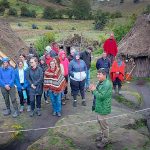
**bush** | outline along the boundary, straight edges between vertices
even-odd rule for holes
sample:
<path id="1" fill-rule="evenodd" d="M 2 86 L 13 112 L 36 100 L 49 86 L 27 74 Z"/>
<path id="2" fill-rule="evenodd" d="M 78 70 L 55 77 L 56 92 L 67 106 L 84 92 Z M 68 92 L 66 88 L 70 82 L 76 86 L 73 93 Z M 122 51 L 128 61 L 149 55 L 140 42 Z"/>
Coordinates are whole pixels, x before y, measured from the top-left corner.
<path id="1" fill-rule="evenodd" d="M 59 19 L 63 19 L 66 12 L 65 10 L 58 10 L 56 13 L 56 18 Z"/>
<path id="2" fill-rule="evenodd" d="M 36 11 L 34 10 L 30 10 L 26 8 L 28 7 L 22 6 L 21 9 L 21 16 L 30 17 L 31 17 L 35 18 L 36 16 Z"/>
<path id="3" fill-rule="evenodd" d="M 76 28 L 74 27 L 72 27 L 71 30 L 76 30 Z"/>
<path id="4" fill-rule="evenodd" d="M 50 25 L 46 25 L 45 28 L 47 30 L 53 30 L 52 26 Z"/>
<path id="5" fill-rule="evenodd" d="M 32 29 L 38 29 L 38 26 L 36 24 L 32 24 Z"/>
<path id="6" fill-rule="evenodd" d="M 5 11 L 5 7 L 0 5 L 0 14 L 3 15 Z"/>
<path id="7" fill-rule="evenodd" d="M 14 8 L 10 8 L 8 12 L 8 15 L 17 16 L 17 10 Z"/>
<path id="8" fill-rule="evenodd" d="M 20 23 L 16 24 L 20 27 L 23 25 Z"/>
<path id="9" fill-rule="evenodd" d="M 65 11 L 65 15 L 68 16 L 69 19 L 72 19 L 73 17 L 73 10 L 71 9 L 66 9 Z"/>
<path id="10" fill-rule="evenodd" d="M 56 18 L 57 14 L 57 13 L 54 8 L 50 7 L 46 7 L 44 10 L 43 14 L 43 18 L 48 19 L 56 19 L 57 17 Z"/>
<path id="11" fill-rule="evenodd" d="M 44 52 L 45 47 L 49 45 L 50 43 L 55 41 L 55 34 L 50 32 L 51 33 L 47 33 L 42 37 L 41 37 L 35 42 L 35 46 L 40 57 L 41 56 L 42 56 Z"/>
<path id="12" fill-rule="evenodd" d="M 108 18 L 107 14 L 103 13 L 99 14 L 98 14 L 95 19 L 95 25 L 94 29 L 97 30 L 102 30 L 105 26 L 108 21 L 109 17 Z"/>
<path id="13" fill-rule="evenodd" d="M 147 6 L 143 12 L 145 14 L 150 14 L 150 5 L 147 5 Z"/>
<path id="14" fill-rule="evenodd" d="M 9 2 L 6 0 L 2 0 L 0 3 L 0 5 L 4 7 L 5 8 L 9 8 L 10 6 Z"/>
<path id="15" fill-rule="evenodd" d="M 121 18 L 122 16 L 121 12 L 119 11 L 114 12 L 116 13 L 112 13 L 110 17 L 113 19 L 116 18 Z"/>

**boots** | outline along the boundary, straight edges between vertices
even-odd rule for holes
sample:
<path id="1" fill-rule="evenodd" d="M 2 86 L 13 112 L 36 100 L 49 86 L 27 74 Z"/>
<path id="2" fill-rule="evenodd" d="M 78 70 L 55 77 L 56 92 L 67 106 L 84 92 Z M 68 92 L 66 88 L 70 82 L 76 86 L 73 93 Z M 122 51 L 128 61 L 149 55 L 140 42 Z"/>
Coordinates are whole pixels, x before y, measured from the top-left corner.
<path id="1" fill-rule="evenodd" d="M 118 88 L 118 94 L 121 95 L 120 90 L 121 92 L 121 87 L 119 85 Z"/>
<path id="2" fill-rule="evenodd" d="M 102 141 L 102 140 L 104 136 L 105 135 L 101 132 L 100 131 L 99 136 L 98 135 L 95 141 L 97 142 L 100 141 Z"/>
<path id="3" fill-rule="evenodd" d="M 84 98 L 82 101 L 82 106 L 86 106 L 86 102 Z"/>
<path id="4" fill-rule="evenodd" d="M 73 103 L 73 107 L 77 107 L 77 100 L 74 100 Z"/>
<path id="5" fill-rule="evenodd" d="M 30 117 L 33 117 L 35 113 L 34 110 L 31 110 Z"/>
<path id="6" fill-rule="evenodd" d="M 109 141 L 108 138 L 103 138 L 101 141 L 96 144 L 97 148 L 104 148 L 108 143 L 109 145 Z"/>
<path id="7" fill-rule="evenodd" d="M 37 113 L 36 111 L 37 115 L 37 116 L 41 116 L 41 112 L 40 108 L 37 108 Z"/>
<path id="8" fill-rule="evenodd" d="M 13 118 L 17 118 L 15 117 L 19 116 L 19 111 L 17 110 L 15 110 L 12 116 Z"/>
<path id="9" fill-rule="evenodd" d="M 7 116 L 11 114 L 11 110 L 9 109 L 7 109 L 3 111 L 3 115 L 6 116 Z"/>

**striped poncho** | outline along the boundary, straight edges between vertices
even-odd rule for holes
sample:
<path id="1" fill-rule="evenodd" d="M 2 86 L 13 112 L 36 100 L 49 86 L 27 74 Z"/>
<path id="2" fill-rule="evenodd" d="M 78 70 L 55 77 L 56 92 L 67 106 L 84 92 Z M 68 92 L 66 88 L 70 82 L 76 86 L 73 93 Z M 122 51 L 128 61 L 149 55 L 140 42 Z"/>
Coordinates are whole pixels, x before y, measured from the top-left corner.
<path id="1" fill-rule="evenodd" d="M 52 68 L 49 68 L 45 71 L 44 76 L 44 90 L 50 90 L 56 93 L 60 93 L 61 92 L 65 89 L 66 85 L 66 82 L 64 77 L 61 72 L 60 68 L 56 67 L 58 68 L 56 68 L 53 70 L 50 69 Z"/>

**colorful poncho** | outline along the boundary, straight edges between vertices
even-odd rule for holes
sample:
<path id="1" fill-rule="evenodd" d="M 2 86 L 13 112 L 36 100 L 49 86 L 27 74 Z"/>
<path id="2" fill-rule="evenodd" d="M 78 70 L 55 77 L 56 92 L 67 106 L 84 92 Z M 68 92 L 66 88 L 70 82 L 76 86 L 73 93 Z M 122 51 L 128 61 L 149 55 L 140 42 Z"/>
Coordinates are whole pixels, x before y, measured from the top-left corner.
<path id="1" fill-rule="evenodd" d="M 66 82 L 64 77 L 61 72 L 60 68 L 56 67 L 58 68 L 56 68 L 53 70 L 50 69 L 52 68 L 49 68 L 45 71 L 44 76 L 44 90 L 50 90 L 56 93 L 60 93 L 61 92 L 65 89 L 66 85 Z"/>

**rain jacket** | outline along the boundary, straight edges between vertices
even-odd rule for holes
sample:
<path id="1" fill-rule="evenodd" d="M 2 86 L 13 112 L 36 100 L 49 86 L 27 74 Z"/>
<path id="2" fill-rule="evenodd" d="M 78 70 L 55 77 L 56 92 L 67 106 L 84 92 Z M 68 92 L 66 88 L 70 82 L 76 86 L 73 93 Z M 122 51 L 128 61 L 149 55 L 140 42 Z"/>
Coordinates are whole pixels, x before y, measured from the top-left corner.
<path id="1" fill-rule="evenodd" d="M 60 51 L 59 54 L 60 64 L 64 65 L 63 66 L 64 72 L 64 76 L 68 76 L 69 62 L 68 58 L 66 57 L 66 53 L 64 51 Z M 63 61 L 62 56 L 64 53 L 65 55 L 65 59 Z"/>
<path id="2" fill-rule="evenodd" d="M 96 88 L 97 89 L 93 91 L 94 96 L 96 97 L 95 108 L 95 112 L 101 115 L 106 115 L 111 113 L 111 109 L 112 93 L 112 83 L 108 80 L 110 79 L 107 79 L 105 80 L 101 83 L 99 82 Z"/>
<path id="3" fill-rule="evenodd" d="M 125 64 L 122 60 L 120 67 L 117 62 L 118 61 L 114 61 L 111 68 L 110 72 L 110 76 L 112 81 L 115 81 L 116 78 L 119 78 L 122 82 L 124 80 L 125 70 Z M 118 75 L 117 73 L 118 71 Z"/>

